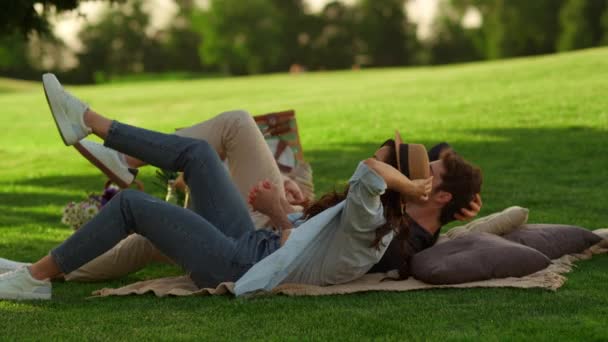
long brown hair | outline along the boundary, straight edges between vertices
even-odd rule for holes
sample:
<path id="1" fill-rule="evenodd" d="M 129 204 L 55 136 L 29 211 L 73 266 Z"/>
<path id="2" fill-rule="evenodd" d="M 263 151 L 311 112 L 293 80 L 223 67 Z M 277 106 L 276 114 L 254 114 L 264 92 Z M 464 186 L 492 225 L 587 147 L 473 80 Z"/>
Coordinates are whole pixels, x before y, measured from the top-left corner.
<path id="1" fill-rule="evenodd" d="M 376 228 L 375 233 L 376 236 L 369 248 L 380 248 L 382 238 L 390 232 L 395 233 L 394 238 L 400 240 L 400 248 L 404 263 L 399 270 L 401 276 L 402 268 L 405 276 L 407 265 L 411 257 L 411 253 L 406 245 L 409 234 L 409 219 L 403 213 L 400 194 L 395 191 L 387 189 L 380 199 L 383 206 L 386 223 Z M 337 204 L 345 199 L 348 194 L 349 188 L 348 185 L 342 193 L 335 190 L 320 197 L 319 199 L 304 210 L 304 218 L 308 219 Z M 389 160 L 383 162 L 397 168 L 395 149 L 395 142 L 392 140 L 388 140 L 381 146 L 389 146 L 390 150 L 389 155 Z"/>

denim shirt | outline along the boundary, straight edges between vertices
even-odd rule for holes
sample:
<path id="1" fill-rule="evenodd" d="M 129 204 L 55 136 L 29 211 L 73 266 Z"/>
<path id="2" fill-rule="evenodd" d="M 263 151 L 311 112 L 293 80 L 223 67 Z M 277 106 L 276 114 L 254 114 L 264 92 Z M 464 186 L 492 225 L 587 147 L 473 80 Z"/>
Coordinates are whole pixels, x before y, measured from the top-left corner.
<path id="1" fill-rule="evenodd" d="M 302 283 L 316 285 L 327 285 L 343 283 L 359 278 L 380 260 L 393 236 L 392 232 L 384 236 L 380 248 L 370 247 L 375 238 L 375 229 L 385 223 L 380 196 L 386 191 L 386 183 L 378 174 L 361 161 L 349 182 L 349 191 L 345 200 L 300 224 L 298 228 L 293 230 L 285 245 L 256 264 L 236 282 L 234 290 L 237 296 L 262 291 L 269 291 L 281 283 Z"/>

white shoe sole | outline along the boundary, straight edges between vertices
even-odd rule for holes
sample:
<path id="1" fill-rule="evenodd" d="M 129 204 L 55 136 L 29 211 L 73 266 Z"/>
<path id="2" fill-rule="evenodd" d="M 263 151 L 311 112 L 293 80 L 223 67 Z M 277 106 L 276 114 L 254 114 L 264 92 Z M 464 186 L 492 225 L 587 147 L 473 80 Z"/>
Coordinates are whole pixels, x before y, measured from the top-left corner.
<path id="1" fill-rule="evenodd" d="M 4 292 L 0 292 L 0 300 L 49 300 L 53 297 L 51 293 L 45 294 L 38 294 L 30 293 L 26 294 L 22 293 Z"/>
<path id="2" fill-rule="evenodd" d="M 62 94 L 58 92 L 62 90 L 62 87 L 53 75 L 44 74 L 43 77 L 43 85 L 45 96 L 58 130 L 63 141 L 66 146 L 72 145 L 78 141 L 78 137 L 74 134 L 71 123 L 63 109 L 56 101 L 63 98 Z M 57 83 L 56 87 L 50 87 L 50 83 Z"/>
<path id="3" fill-rule="evenodd" d="M 129 182 L 118 176 L 101 161 L 92 154 L 83 146 L 79 142 L 73 145 L 78 151 L 82 155 L 90 162 L 93 164 L 107 176 L 111 179 L 110 180 L 120 187 L 123 188 L 128 188 L 133 181 L 135 177 Z"/>

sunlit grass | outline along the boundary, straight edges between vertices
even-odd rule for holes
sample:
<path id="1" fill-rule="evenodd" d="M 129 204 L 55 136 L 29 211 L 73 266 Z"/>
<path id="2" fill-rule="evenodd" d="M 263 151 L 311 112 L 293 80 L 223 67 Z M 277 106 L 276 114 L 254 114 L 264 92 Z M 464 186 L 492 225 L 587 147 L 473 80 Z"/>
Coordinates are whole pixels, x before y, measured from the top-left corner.
<path id="1" fill-rule="evenodd" d="M 530 208 L 530 222 L 577 224 L 592 229 L 608 226 L 606 203 L 608 188 L 606 147 L 608 140 L 608 49 L 596 49 L 563 55 L 433 68 L 404 68 L 219 79 L 155 81 L 68 88 L 100 112 L 126 122 L 168 132 L 207 119 L 224 110 L 243 108 L 257 114 L 292 108 L 296 110 L 305 156 L 312 163 L 318 194 L 343 185 L 359 160 L 367 157 L 398 128 L 406 140 L 431 145 L 440 141 L 448 141 L 463 155 L 484 168 L 483 216 L 515 204 Z M 277 297 L 246 300 L 223 297 L 157 299 L 151 296 L 97 299 L 86 299 L 95 288 L 119 286 L 142 279 L 179 274 L 175 268 L 156 265 L 127 278 L 100 284 L 55 283 L 54 301 L 42 303 L 0 302 L 0 337 L 12 339 L 179 339 L 349 339 L 484 339 L 599 340 L 607 336 L 608 300 L 605 290 L 608 279 L 608 257 L 601 256 L 579 264 L 564 287 L 555 293 L 539 290 L 490 289 L 468 290 L 440 290 L 400 293 L 376 293 L 316 298 Z M 104 178 L 59 139 L 39 84 L 16 85 L 10 80 L 0 79 L 0 122 L 4 131 L 0 136 L 0 256 L 32 261 L 42 256 L 72 232 L 59 223 L 62 205 L 102 189 Z M 153 168 L 143 169 L 141 176 L 151 192 L 161 194 L 152 186 Z"/>

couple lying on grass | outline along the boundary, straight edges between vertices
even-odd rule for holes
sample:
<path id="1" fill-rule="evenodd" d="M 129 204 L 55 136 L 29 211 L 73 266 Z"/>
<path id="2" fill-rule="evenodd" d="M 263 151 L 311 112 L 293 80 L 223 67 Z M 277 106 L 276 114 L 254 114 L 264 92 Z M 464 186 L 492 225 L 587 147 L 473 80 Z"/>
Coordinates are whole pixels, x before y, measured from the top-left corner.
<path id="1" fill-rule="evenodd" d="M 295 216 L 295 207 L 302 199 L 297 187 L 283 179 L 258 127 L 248 114 L 240 111 L 224 113 L 213 119 L 171 135 L 154 132 L 113 121 L 93 111 L 85 104 L 64 90 L 53 74 L 44 74 L 43 81 L 45 96 L 65 145 L 78 144 L 79 151 L 114 180 L 125 186 L 134 180 L 128 168 L 150 164 L 163 169 L 182 172 L 190 191 L 191 207 L 187 209 L 173 205 L 136 190 L 122 190 L 92 219 L 46 256 L 31 265 L 21 265 L 4 259 L 5 271 L 0 276 L 0 299 L 51 299 L 51 279 L 63 277 L 69 280 L 79 280 L 79 276 L 69 277 L 80 272 L 84 280 L 105 279 L 135 271 L 151 261 L 170 261 L 182 267 L 198 287 L 214 287 L 224 281 L 236 281 L 255 264 L 283 246 L 294 228 L 317 215 L 332 215 L 323 229 L 335 231 L 331 238 L 315 246 L 307 267 L 289 275 L 289 280 L 321 285 L 345 283 L 370 272 L 398 269 L 402 278 L 408 278 L 408 259 L 415 253 L 434 244 L 443 225 L 455 219 L 466 219 L 475 216 L 480 208 L 481 171 L 464 160 L 444 144 L 435 148 L 431 163 L 423 146 L 402 143 L 399 136 L 383 144 L 372 157 L 359 163 L 345 192 L 327 194 Z M 247 206 L 246 199 L 253 210 L 268 216 L 274 229 L 256 229 Z M 83 139 L 92 133 L 104 140 L 104 146 Z M 118 269 L 112 274 L 104 274 L 103 263 L 107 267 Z M 119 249 L 129 240 L 132 248 Z M 229 171 L 225 168 L 222 159 L 228 159 Z"/>

